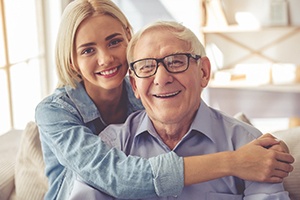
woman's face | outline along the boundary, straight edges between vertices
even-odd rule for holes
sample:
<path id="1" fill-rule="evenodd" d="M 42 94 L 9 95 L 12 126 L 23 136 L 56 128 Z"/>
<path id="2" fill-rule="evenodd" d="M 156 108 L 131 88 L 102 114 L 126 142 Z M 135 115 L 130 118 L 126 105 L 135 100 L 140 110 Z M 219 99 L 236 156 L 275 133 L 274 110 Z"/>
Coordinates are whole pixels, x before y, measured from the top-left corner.
<path id="1" fill-rule="evenodd" d="M 78 28 L 75 37 L 75 62 L 73 66 L 81 75 L 86 89 L 94 91 L 100 89 L 111 90 L 116 88 L 121 85 L 123 79 L 127 72 L 128 68 L 126 57 L 126 49 L 128 42 L 129 34 L 123 27 L 119 21 L 108 15 L 97 15 L 85 19 Z"/>

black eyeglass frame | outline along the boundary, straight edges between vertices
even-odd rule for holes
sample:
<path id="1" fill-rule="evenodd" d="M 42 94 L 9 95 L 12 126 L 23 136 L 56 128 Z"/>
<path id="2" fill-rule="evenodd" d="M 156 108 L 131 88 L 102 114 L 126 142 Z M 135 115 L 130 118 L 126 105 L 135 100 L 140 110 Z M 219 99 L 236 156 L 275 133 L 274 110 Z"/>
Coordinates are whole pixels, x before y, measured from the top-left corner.
<path id="1" fill-rule="evenodd" d="M 174 54 L 171 54 L 159 59 L 153 58 L 146 58 L 140 59 L 130 63 L 130 68 L 138 78 L 147 78 L 152 76 L 155 75 L 159 66 L 159 63 L 162 63 L 165 69 L 170 73 L 176 74 L 177 73 L 181 73 L 187 70 L 189 67 L 190 58 L 192 58 L 196 60 L 196 61 L 200 59 L 201 57 L 200 55 L 188 53 L 178 53 Z M 183 55 L 187 56 L 188 59 L 186 68 L 184 70 L 180 71 L 175 71 L 177 72 L 170 71 L 166 65 L 165 66 L 164 59 L 167 57 L 171 56 L 175 56 L 177 55 Z M 142 76 L 142 77 L 138 75 L 137 74 L 134 67 L 134 64 L 140 61 L 146 60 L 150 60 L 148 59 L 155 60 L 156 62 L 156 67 L 153 74 L 146 76 Z"/>

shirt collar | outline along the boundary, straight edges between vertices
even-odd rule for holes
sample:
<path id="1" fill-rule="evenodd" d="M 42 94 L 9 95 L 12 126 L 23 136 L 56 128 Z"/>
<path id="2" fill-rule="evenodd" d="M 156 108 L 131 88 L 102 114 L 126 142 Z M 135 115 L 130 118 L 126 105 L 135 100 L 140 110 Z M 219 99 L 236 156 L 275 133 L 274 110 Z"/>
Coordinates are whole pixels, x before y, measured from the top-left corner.
<path id="1" fill-rule="evenodd" d="M 207 106 L 207 104 L 202 100 L 199 108 L 197 112 L 194 120 L 191 125 L 190 130 L 195 130 L 200 132 L 206 136 L 213 142 L 215 143 L 217 140 L 217 133 L 213 133 L 212 128 L 216 120 L 214 116 L 211 111 L 211 108 Z"/>
<path id="2" fill-rule="evenodd" d="M 209 107 L 208 107 L 204 101 L 201 101 L 200 107 L 199 108 L 188 132 L 189 133 L 193 130 L 203 134 L 207 137 L 213 142 L 215 143 L 217 140 L 217 133 L 213 133 L 212 131 L 212 127 L 216 119 L 213 116 Z M 135 135 L 135 137 L 137 137 L 143 133 L 147 132 L 152 135 L 156 137 L 158 136 L 158 135 L 154 128 L 150 119 L 147 115 L 145 111 L 144 112 L 142 116 L 141 114 L 141 122 L 139 126 Z"/>

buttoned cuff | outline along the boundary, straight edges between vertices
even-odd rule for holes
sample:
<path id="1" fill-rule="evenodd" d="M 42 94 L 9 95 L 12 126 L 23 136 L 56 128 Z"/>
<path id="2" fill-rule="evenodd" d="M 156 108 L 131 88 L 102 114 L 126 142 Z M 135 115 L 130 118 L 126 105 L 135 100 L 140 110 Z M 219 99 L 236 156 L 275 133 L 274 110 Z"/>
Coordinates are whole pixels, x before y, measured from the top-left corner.
<path id="1" fill-rule="evenodd" d="M 171 152 L 169 153 L 160 155 L 149 159 L 153 174 L 153 180 L 156 193 L 159 196 L 175 196 L 179 195 L 182 191 L 184 186 L 184 175 L 183 158 L 178 156 L 175 152 Z"/>

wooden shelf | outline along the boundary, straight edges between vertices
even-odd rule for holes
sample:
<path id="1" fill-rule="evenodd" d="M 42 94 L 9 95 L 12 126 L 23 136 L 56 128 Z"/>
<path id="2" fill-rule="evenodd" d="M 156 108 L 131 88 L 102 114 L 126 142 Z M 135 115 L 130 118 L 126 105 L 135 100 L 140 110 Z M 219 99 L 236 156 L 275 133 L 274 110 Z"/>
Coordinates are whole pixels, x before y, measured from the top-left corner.
<path id="1" fill-rule="evenodd" d="M 207 92 L 209 96 L 208 104 L 213 107 L 221 110 L 226 113 L 230 115 L 234 115 L 239 112 L 243 112 L 250 118 L 283 118 L 300 117 L 300 84 L 284 85 L 264 85 L 256 86 L 243 84 L 245 85 L 238 84 L 237 82 L 230 84 L 224 85 L 214 84 L 212 81 L 207 88 Z"/>
<path id="2" fill-rule="evenodd" d="M 224 70 L 233 68 L 240 64 L 259 64 L 292 63 L 299 65 L 299 56 L 295 53 L 299 52 L 299 45 L 297 45 L 299 40 L 300 26 L 264 26 L 260 27 L 256 26 L 226 25 L 229 23 L 216 23 L 222 20 L 223 16 L 213 14 L 220 13 L 220 7 L 222 7 L 219 0 L 213 1 L 204 1 L 204 13 L 208 12 L 206 20 L 207 25 L 199 29 L 202 34 L 204 47 L 208 47 L 208 56 L 214 63 L 216 68 Z M 268 82 L 264 79 L 259 79 L 260 75 L 266 71 L 254 68 L 259 73 L 257 78 L 228 78 L 225 73 L 224 78 L 217 75 L 216 80 L 212 79 L 206 89 L 207 91 L 209 105 L 221 110 L 229 115 L 233 115 L 239 112 L 244 112 L 249 118 L 263 118 L 300 117 L 300 81 L 287 82 L 291 84 L 285 84 L 279 85 L 275 80 L 272 84 L 272 78 Z M 221 59 L 219 64 L 217 59 Z M 230 9 L 229 11 L 236 12 Z M 267 76 L 271 75 L 269 72 Z M 291 41 L 292 39 L 296 42 Z"/>
<path id="3" fill-rule="evenodd" d="M 279 26 L 261 27 L 245 27 L 237 25 L 230 25 L 230 26 L 208 27 L 202 27 L 201 31 L 204 33 L 227 33 L 246 32 L 254 32 L 265 31 L 284 30 L 292 31 L 295 30 L 300 30 L 300 27 L 298 26 Z"/>
<path id="4" fill-rule="evenodd" d="M 293 93 L 300 93 L 300 83 L 290 84 L 279 85 L 269 84 L 258 84 L 252 83 L 254 84 L 249 84 L 249 82 L 243 81 L 231 81 L 227 83 L 222 83 L 211 80 L 208 86 L 209 88 L 228 89 L 241 89 L 250 90 L 265 91 L 274 92 Z"/>
<path id="5" fill-rule="evenodd" d="M 220 51 L 226 51 L 231 48 L 229 47 L 239 48 L 243 51 L 249 52 L 245 54 L 241 54 L 234 59 L 231 59 L 231 61 L 224 64 L 225 68 L 231 68 L 252 58 L 257 57 L 269 63 L 278 63 L 282 61 L 276 57 L 270 56 L 267 51 L 285 42 L 288 42 L 290 38 L 295 37 L 300 34 L 300 26 L 286 26 L 264 27 L 255 28 L 251 27 L 244 27 L 236 25 L 231 25 L 229 26 L 207 27 L 202 28 L 204 46 L 208 45 L 207 44 L 207 36 L 211 35 L 217 38 L 216 42 L 217 41 L 222 41 L 227 42 L 228 47 L 224 50 L 220 47 Z M 265 37 L 269 34 L 273 34 L 275 32 L 279 33 L 277 37 L 272 37 L 274 38 L 263 45 L 256 48 L 253 44 L 243 40 L 239 40 L 239 36 L 241 36 L 245 33 L 256 33 L 254 34 L 248 34 L 249 40 L 250 38 L 253 42 L 253 38 L 258 37 L 262 33 Z M 236 35 L 232 36 L 231 33 L 236 33 L 241 35 Z"/>

